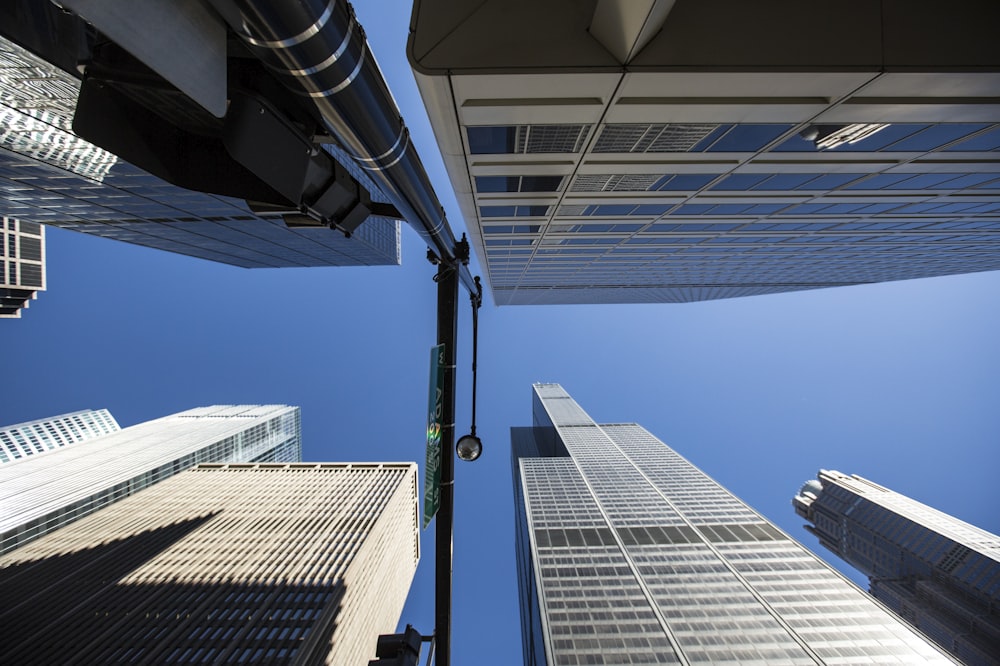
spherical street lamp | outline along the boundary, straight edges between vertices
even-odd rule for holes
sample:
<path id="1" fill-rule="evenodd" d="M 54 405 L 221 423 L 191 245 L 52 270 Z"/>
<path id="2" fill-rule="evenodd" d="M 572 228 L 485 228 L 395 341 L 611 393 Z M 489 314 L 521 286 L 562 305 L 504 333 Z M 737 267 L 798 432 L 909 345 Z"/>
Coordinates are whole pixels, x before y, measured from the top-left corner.
<path id="1" fill-rule="evenodd" d="M 464 461 L 474 461 L 479 458 L 482 452 L 482 443 L 479 437 L 470 434 L 464 436 L 459 439 L 456 445 L 456 451 L 458 458 Z"/>

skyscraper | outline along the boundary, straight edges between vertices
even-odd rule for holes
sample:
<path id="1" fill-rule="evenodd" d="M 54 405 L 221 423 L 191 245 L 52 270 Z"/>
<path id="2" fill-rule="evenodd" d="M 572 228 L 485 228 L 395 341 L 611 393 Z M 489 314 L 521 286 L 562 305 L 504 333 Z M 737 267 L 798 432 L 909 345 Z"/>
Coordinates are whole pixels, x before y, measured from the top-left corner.
<path id="1" fill-rule="evenodd" d="M 945 13 L 933 2 L 852 2 L 830 6 L 732 0 L 523 0 L 469 3 L 415 1 L 408 54 L 473 243 L 497 304 L 527 304 L 692 301 L 1000 269 L 1000 174 L 995 170 L 1000 146 L 1000 57 L 991 28 L 1000 23 L 1000 5 L 990 0 L 960 0 Z"/>
<path id="2" fill-rule="evenodd" d="M 45 253 L 45 230 L 40 224 L 0 216 L 0 302 L 0 318 L 20 318 L 21 310 L 29 306 L 29 302 L 37 297 L 37 292 L 46 290 Z"/>
<path id="3" fill-rule="evenodd" d="M 870 593 L 965 664 L 1000 664 L 1000 537 L 860 477 L 821 469 L 816 480 L 809 480 L 792 501 L 796 513 L 811 522 L 805 528 L 819 538 L 820 543 L 869 577 Z"/>
<path id="4" fill-rule="evenodd" d="M 277 267 L 389 265 L 399 264 L 399 221 L 372 215 L 349 238 L 324 226 L 289 228 L 280 215 L 255 210 L 244 200 L 188 190 L 169 183 L 78 137 L 71 128 L 80 88 L 79 79 L 2 36 L 6 30 L 24 30 L 20 37 L 30 36 L 34 28 L 51 40 L 46 30 L 31 25 L 27 17 L 41 18 L 46 9 L 18 9 L 12 5 L 0 10 L 0 134 L 0 212 L 36 225 L 41 223 L 246 268 Z M 332 148 L 352 175 L 366 186 L 374 201 L 387 202 L 379 189 L 343 154 Z"/>
<path id="5" fill-rule="evenodd" d="M 61 529 L 0 558 L 0 593 L 4 601 L 0 616 L 6 630 L 0 633 L 0 660 L 4 663 L 240 663 L 357 665 L 374 655 L 378 635 L 395 630 L 419 557 L 416 464 L 211 464 L 198 466 Z"/>
<path id="6" fill-rule="evenodd" d="M 534 385 L 533 428 L 512 428 L 518 566 L 525 664 L 631 663 L 636 664 L 801 664 L 950 663 L 930 643 L 804 548 L 637 424 L 596 424 L 558 384 Z"/>
<path id="7" fill-rule="evenodd" d="M 220 405 L 193 409 L 143 423 L 72 446 L 29 456 L 0 467 L 0 555 L 201 462 L 295 462 L 301 460 L 299 408 L 281 405 L 254 405 L 232 406 Z"/>
<path id="8" fill-rule="evenodd" d="M 85 441 L 121 430 L 120 426 L 106 409 L 99 410 L 83 410 L 53 417 L 6 426 L 0 429 L 0 464 L 8 463 L 21 458 Z"/>

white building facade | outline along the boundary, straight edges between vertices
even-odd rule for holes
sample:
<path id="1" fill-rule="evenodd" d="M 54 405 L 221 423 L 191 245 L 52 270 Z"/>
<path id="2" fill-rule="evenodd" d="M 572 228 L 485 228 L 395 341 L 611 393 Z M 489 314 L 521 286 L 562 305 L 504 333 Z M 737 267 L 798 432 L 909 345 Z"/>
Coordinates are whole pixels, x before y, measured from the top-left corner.
<path id="1" fill-rule="evenodd" d="M 24 457 L 78 443 L 121 430 L 118 424 L 107 409 L 98 410 L 82 410 L 49 418 L 11 425 L 0 429 L 0 464 L 6 464 Z"/>
<path id="2" fill-rule="evenodd" d="M 199 463 L 212 462 L 296 462 L 302 459 L 299 408 L 282 405 L 222 406 L 196 408 L 143 423 L 75 445 L 34 455 L 0 466 L 0 553 L 4 553 Z"/>

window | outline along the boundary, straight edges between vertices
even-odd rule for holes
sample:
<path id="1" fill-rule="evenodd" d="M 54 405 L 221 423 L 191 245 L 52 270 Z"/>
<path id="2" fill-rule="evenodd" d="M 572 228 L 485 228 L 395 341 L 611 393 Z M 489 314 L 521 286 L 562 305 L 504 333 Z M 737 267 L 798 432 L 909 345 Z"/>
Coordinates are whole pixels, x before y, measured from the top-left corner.
<path id="1" fill-rule="evenodd" d="M 482 193 L 507 192 L 556 192 L 560 187 L 562 180 L 562 176 L 514 176 L 510 177 L 504 176 L 477 176 L 475 179 L 477 192 Z"/>
<path id="2" fill-rule="evenodd" d="M 711 190 L 735 190 L 744 191 L 750 189 L 768 178 L 768 174 L 733 174 L 728 176 L 719 183 L 713 186 Z"/>
<path id="3" fill-rule="evenodd" d="M 912 177 L 912 174 L 878 174 L 852 184 L 848 189 L 854 190 L 857 189 L 882 189 Z"/>
<path id="4" fill-rule="evenodd" d="M 540 205 L 522 205 L 520 206 L 480 206 L 480 214 L 482 218 L 501 217 L 545 217 L 548 213 L 548 206 Z"/>
<path id="5" fill-rule="evenodd" d="M 540 225 L 506 225 L 502 226 L 490 226 L 484 227 L 483 231 L 485 235 L 506 234 L 525 234 L 536 233 L 540 230 Z"/>
<path id="6" fill-rule="evenodd" d="M 471 154 L 543 153 L 578 153 L 589 133 L 590 125 L 519 125 L 517 126 L 501 126 L 467 127 L 466 130 Z"/>
<path id="7" fill-rule="evenodd" d="M 719 176 L 719 174 L 679 174 L 671 176 L 665 176 L 666 181 L 658 186 L 654 186 L 652 189 L 667 191 L 695 191 L 700 189 Z"/>
<path id="8" fill-rule="evenodd" d="M 468 127 L 467 132 L 471 154 L 498 154 L 515 152 L 516 127 L 507 126 L 499 127 Z"/>
<path id="9" fill-rule="evenodd" d="M 945 148 L 946 151 L 993 151 L 1000 150 L 1000 127 L 995 127 L 994 129 L 967 139 L 955 145 Z"/>
<path id="10" fill-rule="evenodd" d="M 984 124 L 936 124 L 929 127 L 889 146 L 886 150 L 897 151 L 917 151 L 922 152 L 936 149 L 986 127 Z"/>
<path id="11" fill-rule="evenodd" d="M 709 152 L 756 152 L 792 128 L 792 125 L 779 124 L 741 124 L 735 126 L 705 150 Z"/>

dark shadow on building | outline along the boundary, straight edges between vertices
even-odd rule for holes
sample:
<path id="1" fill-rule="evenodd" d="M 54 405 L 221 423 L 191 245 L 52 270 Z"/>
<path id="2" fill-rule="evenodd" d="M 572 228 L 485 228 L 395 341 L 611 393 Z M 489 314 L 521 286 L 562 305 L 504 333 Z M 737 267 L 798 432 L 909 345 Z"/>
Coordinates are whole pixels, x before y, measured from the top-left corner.
<path id="1" fill-rule="evenodd" d="M 10 564 L 0 571 L 0 664 L 203 663 L 307 664 L 324 662 L 341 609 L 346 586 L 340 581 L 305 584 L 274 582 L 246 582 L 248 575 L 239 571 L 240 562 L 232 562 L 234 582 L 199 582 L 197 567 L 186 568 L 182 560 L 159 581 L 129 582 L 129 575 L 215 516 L 214 513 L 78 551 Z M 259 579 L 266 580 L 266 572 L 260 572 Z"/>

